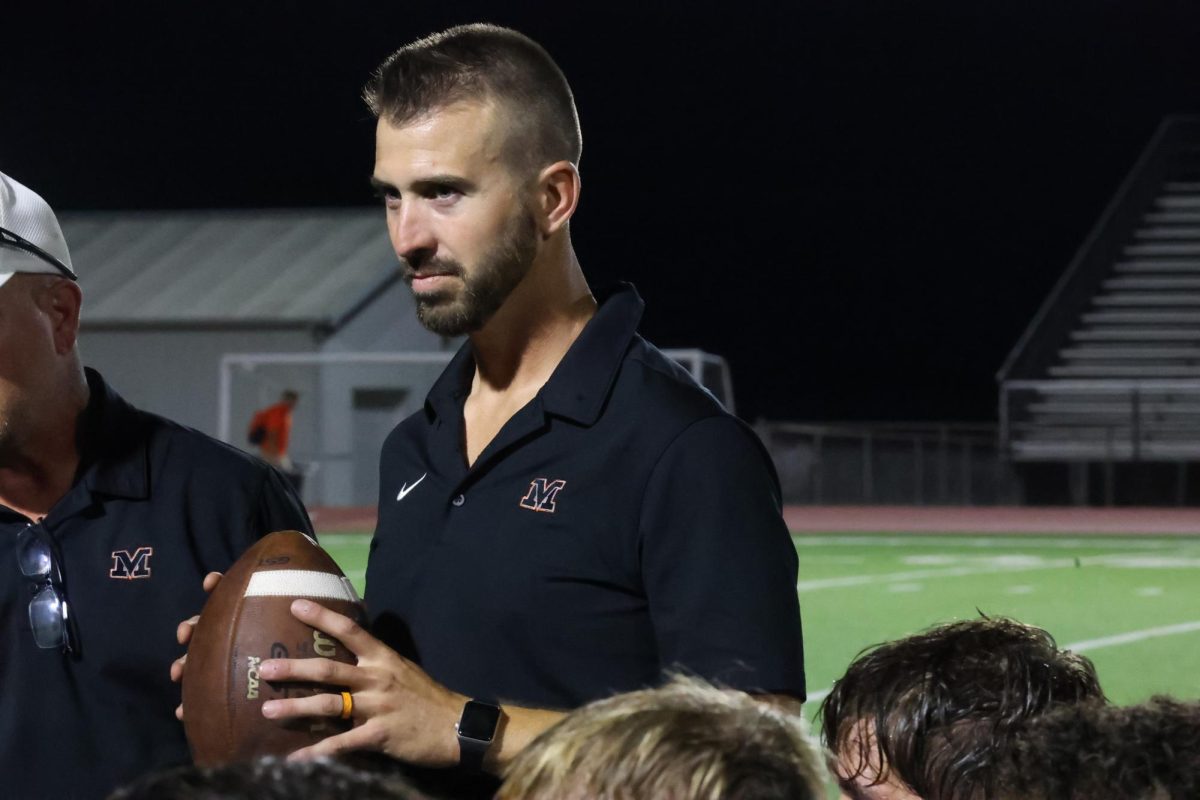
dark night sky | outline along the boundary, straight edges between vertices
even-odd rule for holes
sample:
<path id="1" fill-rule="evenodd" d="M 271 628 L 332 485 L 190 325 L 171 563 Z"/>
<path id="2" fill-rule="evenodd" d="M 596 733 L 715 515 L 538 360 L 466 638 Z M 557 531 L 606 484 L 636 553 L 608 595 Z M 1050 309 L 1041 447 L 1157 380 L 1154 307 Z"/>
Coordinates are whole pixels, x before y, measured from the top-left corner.
<path id="1" fill-rule="evenodd" d="M 584 196 L 572 228 L 578 252 L 594 284 L 617 278 L 633 279 L 649 304 L 642 332 L 659 346 L 700 346 L 730 358 L 742 416 L 790 419 L 987 419 L 995 416 L 994 373 L 1164 115 L 1200 111 L 1200 3 L 1196 2 L 831 0 L 819 3 L 648 2 L 601 5 L 467 2 L 167 4 L 113 11 L 98 4 L 48 4 L 45 13 L 6 8 L 0 23 L 0 166 L 64 209 L 300 206 L 368 204 L 373 124 L 357 95 L 370 70 L 392 50 L 421 34 L 462 22 L 483 20 L 516 26 L 546 45 L 573 83 L 584 129 Z"/>

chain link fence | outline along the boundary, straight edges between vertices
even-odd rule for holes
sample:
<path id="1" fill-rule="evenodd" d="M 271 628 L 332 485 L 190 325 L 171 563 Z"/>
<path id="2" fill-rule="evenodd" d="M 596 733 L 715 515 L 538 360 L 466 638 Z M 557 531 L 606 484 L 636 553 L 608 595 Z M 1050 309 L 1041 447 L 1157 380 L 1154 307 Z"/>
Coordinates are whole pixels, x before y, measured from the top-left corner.
<path id="1" fill-rule="evenodd" d="M 851 423 L 839 424 L 760 421 L 754 426 L 776 465 L 786 503 L 832 505 L 1020 505 L 1022 491 L 1011 465 L 1002 455 L 996 425 L 947 423 Z"/>

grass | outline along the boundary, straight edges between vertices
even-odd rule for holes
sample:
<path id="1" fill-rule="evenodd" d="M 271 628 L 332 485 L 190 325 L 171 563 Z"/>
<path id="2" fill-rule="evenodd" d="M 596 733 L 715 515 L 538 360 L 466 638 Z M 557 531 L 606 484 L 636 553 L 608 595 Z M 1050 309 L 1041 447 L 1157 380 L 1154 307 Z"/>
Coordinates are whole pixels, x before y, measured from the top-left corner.
<path id="1" fill-rule="evenodd" d="M 803 617 L 809 695 L 821 696 L 861 648 L 916 631 L 938 622 L 972 617 L 979 612 L 1010 616 L 1048 629 L 1062 645 L 1075 645 L 1095 662 L 1105 690 L 1115 703 L 1137 702 L 1159 692 L 1189 698 L 1200 698 L 1200 539 L 1133 537 L 1119 539 L 1075 536 L 899 536 L 880 533 L 856 535 L 802 536 L 795 539 L 800 559 L 799 594 Z M 322 536 L 323 544 L 362 591 L 370 533 Z"/>

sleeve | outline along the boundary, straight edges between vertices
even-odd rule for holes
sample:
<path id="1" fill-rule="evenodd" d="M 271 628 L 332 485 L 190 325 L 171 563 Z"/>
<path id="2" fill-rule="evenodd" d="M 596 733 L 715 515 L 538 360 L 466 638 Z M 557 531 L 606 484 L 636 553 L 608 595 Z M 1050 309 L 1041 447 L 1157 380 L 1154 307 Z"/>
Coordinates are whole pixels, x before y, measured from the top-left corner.
<path id="1" fill-rule="evenodd" d="M 653 469 L 643 498 L 640 522 L 642 573 L 663 669 L 680 670 L 737 689 L 805 697 L 801 621 L 796 587 L 798 556 L 781 514 L 781 496 L 777 476 L 765 450 L 751 431 L 734 417 L 716 416 L 693 423 L 668 446 Z"/>
<path id="2" fill-rule="evenodd" d="M 269 533 L 282 530 L 297 530 L 315 537 L 311 522 L 301 501 L 289 480 L 273 467 L 264 466 L 264 479 L 260 490 L 257 504 L 249 526 L 250 543 Z"/>

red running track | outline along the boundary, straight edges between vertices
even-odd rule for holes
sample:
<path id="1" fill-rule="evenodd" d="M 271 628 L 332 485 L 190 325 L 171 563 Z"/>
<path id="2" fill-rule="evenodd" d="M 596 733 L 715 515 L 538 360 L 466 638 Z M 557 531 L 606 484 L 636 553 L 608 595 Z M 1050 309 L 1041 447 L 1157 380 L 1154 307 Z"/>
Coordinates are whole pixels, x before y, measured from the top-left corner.
<path id="1" fill-rule="evenodd" d="M 1182 508 L 966 507 L 865 506 L 792 506 L 784 507 L 784 517 L 790 529 L 799 534 L 838 532 L 938 533 L 1028 533 L 1129 535 L 1143 534 L 1200 535 L 1200 509 Z M 376 518 L 374 507 L 317 507 L 309 510 L 318 533 L 374 530 Z"/>

